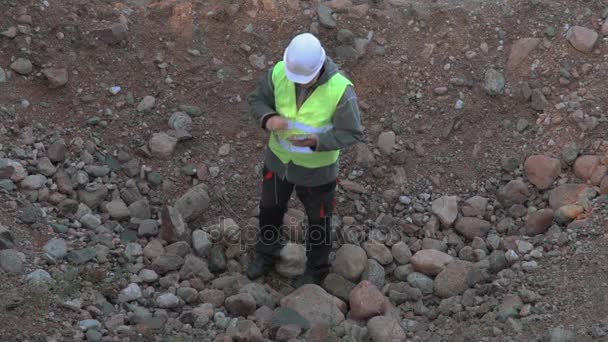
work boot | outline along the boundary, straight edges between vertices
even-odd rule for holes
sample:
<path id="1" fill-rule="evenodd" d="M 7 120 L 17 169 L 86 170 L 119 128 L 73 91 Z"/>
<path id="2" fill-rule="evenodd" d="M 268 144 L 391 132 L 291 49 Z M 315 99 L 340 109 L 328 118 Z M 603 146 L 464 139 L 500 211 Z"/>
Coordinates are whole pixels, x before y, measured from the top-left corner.
<path id="1" fill-rule="evenodd" d="M 275 262 L 273 258 L 258 254 L 253 262 L 250 263 L 246 272 L 247 277 L 251 280 L 254 280 L 270 272 L 274 268 Z"/>
<path id="2" fill-rule="evenodd" d="M 323 279 L 323 274 L 322 272 L 314 271 L 307 267 L 304 273 L 297 278 L 294 283 L 294 288 L 298 288 L 302 286 L 310 284 L 321 285 L 321 283 Z"/>

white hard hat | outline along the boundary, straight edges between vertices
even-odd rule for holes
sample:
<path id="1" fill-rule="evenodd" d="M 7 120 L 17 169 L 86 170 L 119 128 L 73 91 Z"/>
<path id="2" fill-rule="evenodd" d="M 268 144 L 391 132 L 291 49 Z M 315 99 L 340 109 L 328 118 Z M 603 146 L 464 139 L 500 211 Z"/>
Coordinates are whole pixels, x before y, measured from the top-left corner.
<path id="1" fill-rule="evenodd" d="M 305 33 L 295 36 L 286 49 L 284 55 L 284 63 L 286 76 L 290 81 L 301 84 L 307 84 L 317 75 L 325 62 L 326 54 L 319 40 L 313 35 L 309 33 Z"/>

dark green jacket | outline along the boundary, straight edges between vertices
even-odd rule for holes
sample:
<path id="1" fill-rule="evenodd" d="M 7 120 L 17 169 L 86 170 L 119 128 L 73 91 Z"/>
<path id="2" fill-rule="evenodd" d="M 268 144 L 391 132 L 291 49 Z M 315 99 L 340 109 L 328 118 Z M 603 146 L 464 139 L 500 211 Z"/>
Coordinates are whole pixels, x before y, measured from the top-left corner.
<path id="1" fill-rule="evenodd" d="M 362 134 L 360 120 L 360 113 L 355 92 L 349 85 L 343 95 L 332 118 L 333 129 L 319 135 L 317 145 L 312 148 L 316 151 L 326 151 L 342 149 L 362 141 Z M 284 164 L 278 159 L 270 149 L 266 146 L 264 163 L 266 167 L 282 179 L 286 177 L 288 181 L 296 185 L 305 186 L 315 186 L 330 183 L 338 177 L 339 171 L 339 161 L 334 164 L 319 168 L 312 169 L 299 166 L 292 163 Z M 263 130 L 266 120 L 274 115 L 278 115 L 275 108 L 274 89 L 272 81 L 272 67 L 259 82 L 257 88 L 249 97 L 250 113 Z M 328 57 L 327 57 L 316 85 L 309 89 L 296 88 L 296 97 L 298 101 L 298 108 L 317 86 L 326 82 L 335 74 L 339 72 L 337 65 Z"/>

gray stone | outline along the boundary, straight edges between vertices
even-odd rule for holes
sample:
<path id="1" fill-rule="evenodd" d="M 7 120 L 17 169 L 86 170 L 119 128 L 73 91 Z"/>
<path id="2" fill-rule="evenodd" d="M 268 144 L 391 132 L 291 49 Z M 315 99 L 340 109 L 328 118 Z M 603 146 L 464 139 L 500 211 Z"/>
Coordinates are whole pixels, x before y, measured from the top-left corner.
<path id="1" fill-rule="evenodd" d="M 156 299 L 156 303 L 159 308 L 168 309 L 176 308 L 176 307 L 180 306 L 180 299 L 175 295 L 171 293 L 166 293 L 161 295 Z"/>
<path id="2" fill-rule="evenodd" d="M 84 332 L 88 331 L 89 330 L 101 330 L 102 326 L 100 322 L 98 320 L 90 319 L 87 319 L 79 321 L 78 325 L 80 329 Z"/>
<path id="3" fill-rule="evenodd" d="M 138 229 L 138 236 L 141 237 L 152 237 L 158 235 L 159 231 L 159 225 L 157 221 L 155 220 L 148 219 L 144 219 L 144 220 L 140 222 Z"/>
<path id="4" fill-rule="evenodd" d="M 43 248 L 43 256 L 48 262 L 52 263 L 56 263 L 66 257 L 68 253 L 68 249 L 66 241 L 63 239 L 58 238 L 54 238 L 49 241 L 46 244 Z"/>
<path id="5" fill-rule="evenodd" d="M 33 66 L 31 62 L 27 59 L 21 57 L 16 60 L 10 65 L 10 68 L 16 72 L 22 75 L 26 75 L 30 74 L 33 70 Z"/>
<path id="6" fill-rule="evenodd" d="M 414 272 L 413 266 L 408 264 L 409 265 L 403 265 L 396 268 L 393 272 L 394 277 L 398 280 L 403 281 L 407 281 L 407 277 L 412 273 Z"/>
<path id="7" fill-rule="evenodd" d="M 191 117 L 186 113 L 184 112 L 174 112 L 169 119 L 168 123 L 171 128 L 178 130 L 183 130 L 188 131 L 191 129 L 192 121 Z"/>
<path id="8" fill-rule="evenodd" d="M 367 280 L 377 287 L 375 288 L 381 289 L 384 287 L 385 283 L 386 274 L 383 266 L 379 264 L 376 260 L 372 259 L 368 259 L 366 268 L 365 269 L 361 276 L 361 280 Z"/>
<path id="9" fill-rule="evenodd" d="M 342 43 L 345 44 L 350 45 L 354 44 L 354 35 L 350 30 L 344 29 L 340 29 L 338 32 L 337 36 L 337 40 Z"/>
<path id="10" fill-rule="evenodd" d="M 0 83 L 4 83 L 7 82 L 8 78 L 6 73 L 0 66 Z"/>
<path id="11" fill-rule="evenodd" d="M 20 253 L 16 250 L 12 249 L 0 250 L 0 269 L 2 269 L 8 273 L 12 275 L 21 274 L 25 271 L 25 266 L 24 268 L 22 257 L 22 253 Z"/>
<path id="12" fill-rule="evenodd" d="M 292 324 L 306 330 L 311 328 L 311 323 L 304 317 L 294 310 L 289 308 L 283 307 L 276 309 L 272 315 L 270 325 L 272 328 L 276 328 Z"/>
<path id="13" fill-rule="evenodd" d="M 32 272 L 26 276 L 26 282 L 31 285 L 37 286 L 41 286 L 46 285 L 52 282 L 52 278 L 50 274 L 46 271 L 41 269 L 39 269 Z"/>
<path id="14" fill-rule="evenodd" d="M 139 243 L 133 242 L 132 243 L 128 243 L 125 248 L 125 256 L 130 260 L 134 260 L 141 256 L 143 256 L 143 249 Z"/>
<path id="15" fill-rule="evenodd" d="M 497 273 L 504 269 L 508 267 L 508 262 L 504 252 L 499 250 L 495 250 L 490 254 L 489 259 L 490 266 L 489 268 L 490 272 Z"/>
<path id="16" fill-rule="evenodd" d="M 405 242 L 401 241 L 393 245 L 391 251 L 394 258 L 400 265 L 404 265 L 409 263 L 412 253 L 409 247 Z"/>
<path id="17" fill-rule="evenodd" d="M 67 260 L 75 264 L 83 264 L 96 258 L 97 254 L 97 250 L 93 247 L 89 247 L 78 250 L 70 251 L 67 256 Z"/>
<path id="18" fill-rule="evenodd" d="M 37 169 L 41 174 L 47 177 L 51 177 L 56 173 L 56 169 L 48 157 L 42 157 L 38 162 Z"/>
<path id="19" fill-rule="evenodd" d="M 251 283 L 242 287 L 239 291 L 239 293 L 248 293 L 254 298 L 256 303 L 258 307 L 265 306 L 274 309 L 277 303 L 273 297 L 264 287 L 264 286 L 258 283 Z"/>
<path id="20" fill-rule="evenodd" d="M 131 217 L 136 218 L 140 220 L 146 220 L 151 218 L 151 212 L 150 207 L 147 200 L 142 199 L 134 202 L 129 205 L 128 208 Z"/>
<path id="21" fill-rule="evenodd" d="M 211 272 L 221 272 L 225 270 L 227 261 L 224 249 L 222 245 L 217 244 L 212 247 L 209 254 L 208 261 L 208 267 Z"/>
<path id="22" fill-rule="evenodd" d="M 192 235 L 192 242 L 193 248 L 195 252 L 198 256 L 206 258 L 209 254 L 213 245 L 210 238 L 211 238 L 209 234 L 202 230 L 195 230 Z"/>
<path id="23" fill-rule="evenodd" d="M 533 90 L 532 91 L 531 102 L 531 106 L 533 110 L 540 111 L 544 111 L 544 110 L 548 104 L 548 100 L 545 97 L 545 96 L 540 89 L 535 89 Z"/>
<path id="24" fill-rule="evenodd" d="M 153 134 L 148 144 L 151 154 L 155 157 L 164 160 L 170 159 L 178 143 L 178 139 L 166 133 L 162 132 Z"/>
<path id="25" fill-rule="evenodd" d="M 28 190 L 37 190 L 43 187 L 48 179 L 45 176 L 41 175 L 37 174 L 39 175 L 30 175 L 26 177 L 21 181 L 20 185 L 23 189 Z"/>
<path id="26" fill-rule="evenodd" d="M 335 19 L 333 18 L 331 9 L 328 7 L 324 5 L 320 4 L 318 7 L 318 11 L 317 12 L 319 20 L 319 23 L 323 26 L 331 29 L 336 28 L 337 24 Z"/>
<path id="27" fill-rule="evenodd" d="M 179 108 L 180 111 L 184 112 L 189 115 L 195 117 L 201 116 L 203 113 L 201 108 L 199 107 L 187 105 L 180 105 Z"/>
<path id="28" fill-rule="evenodd" d="M 96 330 L 88 330 L 86 333 L 87 342 L 99 342 L 101 341 L 103 337 L 102 333 Z"/>
<path id="29" fill-rule="evenodd" d="M 488 69 L 485 74 L 485 81 L 484 88 L 487 94 L 491 96 L 502 94 L 505 84 L 505 79 L 503 74 L 493 69 Z"/>
<path id="30" fill-rule="evenodd" d="M 424 294 L 429 294 L 433 293 L 434 288 L 434 284 L 433 279 L 421 273 L 413 272 L 407 276 L 407 281 L 412 287 L 420 289 Z"/>
<path id="31" fill-rule="evenodd" d="M 432 202 L 432 211 L 439 219 L 443 227 L 449 227 L 453 224 L 457 217 L 458 213 L 458 198 L 455 196 L 444 196 L 439 198 Z"/>
<path id="32" fill-rule="evenodd" d="M 377 141 L 378 148 L 383 154 L 387 155 L 391 154 L 394 147 L 395 147 L 396 143 L 395 141 L 396 137 L 395 133 L 391 131 L 387 131 L 380 134 L 378 138 L 378 143 Z"/>
<path id="33" fill-rule="evenodd" d="M 138 105 L 137 107 L 137 111 L 140 112 L 147 112 L 151 110 L 154 107 L 156 100 L 153 96 L 145 96 Z"/>
<path id="34" fill-rule="evenodd" d="M 47 151 L 47 155 L 50 160 L 55 163 L 64 161 L 65 160 L 67 151 L 66 145 L 64 141 L 60 139 L 55 142 L 48 147 Z"/>
<path id="35" fill-rule="evenodd" d="M 83 226 L 88 229 L 94 230 L 100 226 L 101 224 L 101 219 L 98 215 L 90 214 L 85 214 L 85 215 L 81 217 L 79 221 L 80 221 Z"/>
<path id="36" fill-rule="evenodd" d="M 185 303 L 191 304 L 194 303 L 198 301 L 198 290 L 197 292 L 194 288 L 188 287 L 182 287 L 177 290 L 177 296 L 182 299 Z"/>
<path id="37" fill-rule="evenodd" d="M 328 292 L 346 302 L 350 301 L 349 300 L 349 295 L 356 285 L 352 282 L 346 279 L 342 276 L 338 274 L 334 273 L 329 273 L 323 281 L 323 288 Z"/>
<path id="38" fill-rule="evenodd" d="M 276 271 L 285 277 L 295 277 L 304 273 L 306 265 L 307 258 L 306 257 L 306 250 L 304 246 L 300 244 L 291 243 L 287 243 L 281 250 L 280 255 L 280 259 L 276 266 Z"/>
<path id="39" fill-rule="evenodd" d="M 95 209 L 99 207 L 104 200 L 108 193 L 108 188 L 104 185 L 93 183 L 91 183 L 86 185 L 85 189 L 79 190 L 78 193 L 78 197 L 79 201 L 83 203 L 91 209 Z"/>
<path id="40" fill-rule="evenodd" d="M 130 219 L 131 215 L 129 209 L 125 203 L 122 200 L 118 199 L 112 201 L 107 204 L 106 208 L 111 218 L 118 221 L 125 221 Z"/>
<path id="41" fill-rule="evenodd" d="M 0 224 L 0 250 L 9 249 L 13 248 L 14 246 L 14 238 L 11 232 L 7 228 Z"/>
<path id="42" fill-rule="evenodd" d="M 336 252 L 336 256 L 333 262 L 332 269 L 333 267 L 334 272 L 353 282 L 358 282 L 367 264 L 367 255 L 364 249 L 358 246 L 350 244 L 345 244 Z"/>
<path id="43" fill-rule="evenodd" d="M 210 199 L 207 190 L 207 185 L 201 184 L 194 187 L 189 190 L 175 202 L 175 207 L 181 214 L 186 221 L 189 222 L 195 219 L 204 212 L 209 206 Z"/>
<path id="44" fill-rule="evenodd" d="M 84 169 L 90 176 L 97 177 L 103 177 L 107 176 L 110 172 L 110 168 L 108 166 L 102 165 L 103 166 L 95 165 L 86 165 Z"/>
<path id="45" fill-rule="evenodd" d="M 118 297 L 118 301 L 121 302 L 128 302 L 135 301 L 139 299 L 143 296 L 141 288 L 137 284 L 133 283 L 131 283 L 124 289 L 119 293 Z"/>
<path id="46" fill-rule="evenodd" d="M 32 224 L 38 222 L 45 222 L 45 215 L 41 208 L 39 208 L 35 206 L 27 206 L 22 212 L 19 217 L 21 221 L 27 224 Z"/>
<path id="47" fill-rule="evenodd" d="M 544 337 L 544 342 L 572 342 L 576 341 L 576 334 L 572 331 L 566 329 L 562 327 L 556 327 L 554 328 L 550 328 L 547 332 Z"/>
<path id="48" fill-rule="evenodd" d="M 171 271 L 175 271 L 180 269 L 184 264 L 184 259 L 177 255 L 162 255 L 154 260 L 150 268 L 158 273 L 158 274 L 163 275 Z"/>

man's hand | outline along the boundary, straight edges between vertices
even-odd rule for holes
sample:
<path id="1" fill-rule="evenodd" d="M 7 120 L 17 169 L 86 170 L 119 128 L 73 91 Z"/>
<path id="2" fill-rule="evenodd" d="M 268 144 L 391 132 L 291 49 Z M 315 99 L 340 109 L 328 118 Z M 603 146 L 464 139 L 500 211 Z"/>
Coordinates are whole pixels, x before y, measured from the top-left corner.
<path id="1" fill-rule="evenodd" d="M 267 130 L 273 131 L 286 130 L 288 127 L 288 121 L 284 118 L 278 115 L 277 115 L 270 117 L 266 122 L 265 126 Z"/>
<path id="2" fill-rule="evenodd" d="M 298 147 L 312 147 L 316 146 L 317 142 L 318 139 L 316 135 L 309 135 L 307 139 L 303 140 L 301 140 L 289 139 L 290 143 Z"/>

